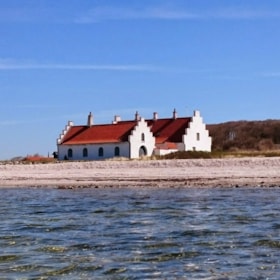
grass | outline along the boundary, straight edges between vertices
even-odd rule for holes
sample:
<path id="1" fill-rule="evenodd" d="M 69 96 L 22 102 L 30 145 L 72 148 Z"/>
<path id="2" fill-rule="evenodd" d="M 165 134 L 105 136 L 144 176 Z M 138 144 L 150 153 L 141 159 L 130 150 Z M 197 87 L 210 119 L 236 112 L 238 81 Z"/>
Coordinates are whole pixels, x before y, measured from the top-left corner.
<path id="1" fill-rule="evenodd" d="M 240 150 L 238 151 L 214 151 L 210 152 L 190 151 L 184 151 L 176 152 L 163 156 L 158 156 L 154 158 L 158 159 L 201 159 L 220 158 L 241 157 L 280 157 L 280 150 L 254 151 L 256 150 Z"/>

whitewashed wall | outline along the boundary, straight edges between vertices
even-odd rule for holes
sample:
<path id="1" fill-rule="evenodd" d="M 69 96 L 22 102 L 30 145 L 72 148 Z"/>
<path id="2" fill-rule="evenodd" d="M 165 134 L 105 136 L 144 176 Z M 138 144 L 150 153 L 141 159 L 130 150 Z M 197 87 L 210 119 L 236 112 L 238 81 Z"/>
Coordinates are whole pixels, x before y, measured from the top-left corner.
<path id="1" fill-rule="evenodd" d="M 209 134 L 208 130 L 207 130 L 202 118 L 200 115 L 199 111 L 195 111 L 191 121 L 189 125 L 189 128 L 186 129 L 186 133 L 183 137 L 183 142 L 185 151 L 190 151 L 194 150 L 199 151 L 205 151 L 209 152 L 211 151 L 212 139 L 209 135 Z M 197 139 L 197 134 L 199 134 L 199 139 Z"/>
<path id="2" fill-rule="evenodd" d="M 163 156 L 171 153 L 179 151 L 176 149 L 155 149 L 154 154 L 159 156 Z"/>
<path id="3" fill-rule="evenodd" d="M 147 151 L 147 156 L 151 156 L 153 153 L 155 146 L 155 138 L 152 133 L 146 122 L 142 117 L 140 120 L 133 130 L 131 135 L 129 136 L 129 140 L 131 148 L 131 152 L 130 157 L 133 158 L 139 158 L 139 151 L 142 146 L 144 146 Z M 145 139 L 146 140 L 142 141 L 142 133 L 144 133 Z"/>
<path id="4" fill-rule="evenodd" d="M 99 160 L 111 158 L 115 157 L 115 147 L 119 147 L 120 151 L 120 153 L 119 157 L 125 157 L 129 158 L 130 154 L 130 152 L 129 154 L 130 146 L 128 142 L 122 142 L 124 143 L 104 144 L 98 144 L 76 145 L 58 145 L 58 159 L 60 160 L 64 160 L 65 155 L 69 160 Z M 73 153 L 73 158 L 68 158 L 68 153 L 68 149 L 72 149 Z M 83 151 L 84 147 L 88 149 L 88 156 L 86 157 L 83 156 Z M 103 152 L 104 152 L 103 156 L 99 157 L 99 148 L 103 147 Z"/>
<path id="5" fill-rule="evenodd" d="M 59 136 L 57 140 L 57 144 L 61 144 L 62 141 L 64 137 L 67 133 L 69 130 L 74 124 L 72 121 L 69 121 L 67 125 L 65 127 L 61 134 Z"/>

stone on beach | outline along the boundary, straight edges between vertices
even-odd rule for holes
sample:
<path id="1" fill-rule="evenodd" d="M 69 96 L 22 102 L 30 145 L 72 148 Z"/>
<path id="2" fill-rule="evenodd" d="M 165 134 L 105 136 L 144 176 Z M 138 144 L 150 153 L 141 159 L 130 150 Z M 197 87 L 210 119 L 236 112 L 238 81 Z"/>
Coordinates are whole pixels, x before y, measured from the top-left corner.
<path id="1" fill-rule="evenodd" d="M 97 187 L 223 187 L 236 187 L 249 186 L 254 187 L 259 186 L 263 187 L 280 186 L 280 157 L 274 157 L 268 158 L 262 157 L 254 158 L 240 158 L 206 159 L 168 160 L 125 160 L 121 161 L 117 160 L 100 161 L 70 162 L 64 162 L 40 164 L 4 164 L 0 165 L 0 186 L 5 187 L 16 187 L 20 186 L 41 187 Z"/>

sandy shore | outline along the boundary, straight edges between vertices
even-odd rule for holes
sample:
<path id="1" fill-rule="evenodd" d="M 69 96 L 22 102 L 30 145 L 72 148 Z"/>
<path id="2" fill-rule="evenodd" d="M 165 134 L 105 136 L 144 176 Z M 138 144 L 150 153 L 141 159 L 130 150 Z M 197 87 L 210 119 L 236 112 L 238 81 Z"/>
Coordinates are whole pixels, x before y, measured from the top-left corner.
<path id="1" fill-rule="evenodd" d="M 105 161 L 83 162 L 65 162 L 42 164 L 0 164 L 0 187 L 16 187 L 20 186 L 41 187 L 75 188 L 82 187 L 192 187 L 257 187 L 280 187 L 280 158 L 274 157 L 272 158 L 246 158 L 212 159 L 174 160 L 126 161 Z"/>

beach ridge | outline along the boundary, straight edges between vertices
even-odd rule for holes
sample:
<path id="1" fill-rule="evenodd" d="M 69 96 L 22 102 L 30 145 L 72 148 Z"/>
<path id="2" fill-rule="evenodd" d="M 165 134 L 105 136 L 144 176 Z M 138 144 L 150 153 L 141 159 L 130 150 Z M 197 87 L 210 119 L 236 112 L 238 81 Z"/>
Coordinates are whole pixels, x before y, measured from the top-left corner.
<path id="1" fill-rule="evenodd" d="M 115 160 L 99 161 L 63 162 L 39 164 L 0 164 L 0 187 L 18 187 L 22 186 L 39 187 L 56 187 L 60 188 L 89 187 L 258 187 L 280 187 L 280 157 L 248 157 L 244 158 L 202 159 L 166 160 Z"/>

